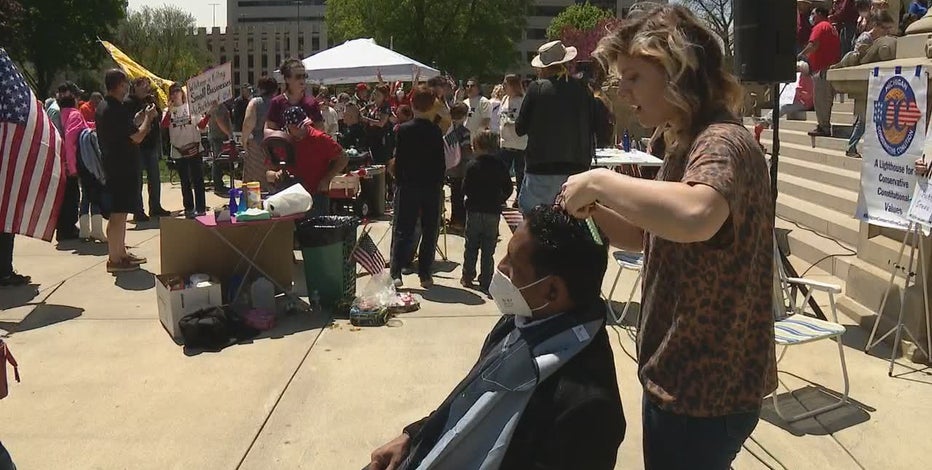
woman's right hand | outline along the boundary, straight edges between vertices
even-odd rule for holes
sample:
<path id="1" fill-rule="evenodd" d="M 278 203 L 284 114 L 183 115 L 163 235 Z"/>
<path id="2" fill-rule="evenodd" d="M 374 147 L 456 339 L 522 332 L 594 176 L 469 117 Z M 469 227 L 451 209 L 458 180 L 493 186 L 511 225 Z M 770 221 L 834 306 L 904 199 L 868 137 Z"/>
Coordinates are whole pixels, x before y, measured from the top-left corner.
<path id="1" fill-rule="evenodd" d="M 923 158 L 919 159 L 915 161 L 915 170 L 917 175 L 924 177 L 928 176 L 930 168 L 929 164 L 925 161 L 923 156 Z"/>
<path id="2" fill-rule="evenodd" d="M 410 445 L 410 438 L 406 433 L 401 435 L 379 448 L 373 451 L 371 455 L 371 461 L 367 470 L 396 470 L 408 453 Z"/>

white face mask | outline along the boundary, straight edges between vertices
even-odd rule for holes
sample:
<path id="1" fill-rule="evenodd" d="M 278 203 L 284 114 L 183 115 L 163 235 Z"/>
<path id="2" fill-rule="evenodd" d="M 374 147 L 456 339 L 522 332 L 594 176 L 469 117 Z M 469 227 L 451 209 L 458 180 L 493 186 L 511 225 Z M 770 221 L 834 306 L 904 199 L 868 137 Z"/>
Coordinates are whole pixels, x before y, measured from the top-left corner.
<path id="1" fill-rule="evenodd" d="M 538 284 L 551 276 L 547 276 L 523 287 L 519 288 L 514 285 L 510 279 L 503 274 L 500 270 L 496 269 L 489 288 L 489 292 L 496 304 L 502 314 L 507 315 L 512 315 L 524 317 L 531 317 L 534 312 L 547 307 L 550 301 L 541 306 L 533 309 L 529 306 L 521 293 L 521 291 Z"/>

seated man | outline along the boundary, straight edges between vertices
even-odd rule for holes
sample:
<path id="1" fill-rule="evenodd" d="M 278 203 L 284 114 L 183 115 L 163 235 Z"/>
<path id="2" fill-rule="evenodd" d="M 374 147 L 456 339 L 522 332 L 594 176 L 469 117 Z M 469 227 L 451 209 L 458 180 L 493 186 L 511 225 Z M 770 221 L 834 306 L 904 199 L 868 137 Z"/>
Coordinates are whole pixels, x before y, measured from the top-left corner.
<path id="1" fill-rule="evenodd" d="M 313 206 L 309 216 L 329 215 L 330 200 L 328 196 L 331 179 L 343 172 L 348 163 L 348 158 L 344 153 L 342 147 L 334 141 L 332 137 L 316 128 L 300 106 L 292 106 L 285 111 L 284 117 L 287 133 L 293 141 L 294 155 L 294 165 L 284 168 L 305 187 L 304 188 L 313 196 Z M 276 183 L 283 179 L 284 172 L 280 169 L 269 171 L 267 175 L 270 182 Z"/>
<path id="2" fill-rule="evenodd" d="M 612 353 L 605 325 L 605 306 L 599 294 L 607 263 L 607 248 L 595 242 L 585 223 L 552 206 L 539 206 L 531 210 L 508 244 L 507 255 L 499 264 L 489 290 L 503 316 L 492 329 L 473 368 L 431 415 L 405 428 L 403 434 L 372 453 L 369 470 L 455 469 L 464 470 L 483 468 L 514 469 L 614 469 L 618 449 L 624 437 L 625 426 Z"/>

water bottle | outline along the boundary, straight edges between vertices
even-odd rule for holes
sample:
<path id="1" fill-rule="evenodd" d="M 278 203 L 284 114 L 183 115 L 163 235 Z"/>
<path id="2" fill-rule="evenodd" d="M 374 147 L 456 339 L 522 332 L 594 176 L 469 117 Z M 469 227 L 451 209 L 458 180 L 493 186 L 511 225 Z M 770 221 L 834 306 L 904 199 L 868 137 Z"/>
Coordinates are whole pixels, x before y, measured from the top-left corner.
<path id="1" fill-rule="evenodd" d="M 274 313 L 276 311 L 275 304 L 275 290 L 273 284 L 267 279 L 263 277 L 258 277 L 252 284 L 250 288 L 250 295 L 252 302 L 252 307 L 257 310 Z"/>
<path id="2" fill-rule="evenodd" d="M 237 189 L 231 189 L 229 193 L 229 209 L 231 218 L 235 216 L 238 211 L 237 193 Z"/>
<path id="3" fill-rule="evenodd" d="M 630 152 L 631 150 L 631 141 L 630 137 L 629 132 L 626 128 L 625 130 L 622 137 L 622 146 L 624 151 L 626 152 Z"/>

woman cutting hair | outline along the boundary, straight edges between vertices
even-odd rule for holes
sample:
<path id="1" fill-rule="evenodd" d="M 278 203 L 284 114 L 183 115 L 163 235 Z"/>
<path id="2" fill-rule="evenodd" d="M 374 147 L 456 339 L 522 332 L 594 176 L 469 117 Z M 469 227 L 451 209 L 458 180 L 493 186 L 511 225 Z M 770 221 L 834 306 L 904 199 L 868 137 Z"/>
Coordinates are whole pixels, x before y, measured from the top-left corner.
<path id="1" fill-rule="evenodd" d="M 643 386 L 643 444 L 646 469 L 727 469 L 758 422 L 763 397 L 775 390 L 776 380 L 772 321 L 773 210 L 767 165 L 761 149 L 736 113 L 743 92 L 723 61 L 723 53 L 716 37 L 685 8 L 671 5 L 652 8 L 601 41 L 595 56 L 620 80 L 619 92 L 645 127 L 657 127 L 651 148 L 664 161 L 656 180 L 637 179 L 605 170 L 595 170 L 570 177 L 562 191 L 565 208 L 578 217 L 592 217 L 618 248 L 645 251 L 643 295 L 638 337 L 639 378 Z"/>

